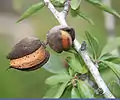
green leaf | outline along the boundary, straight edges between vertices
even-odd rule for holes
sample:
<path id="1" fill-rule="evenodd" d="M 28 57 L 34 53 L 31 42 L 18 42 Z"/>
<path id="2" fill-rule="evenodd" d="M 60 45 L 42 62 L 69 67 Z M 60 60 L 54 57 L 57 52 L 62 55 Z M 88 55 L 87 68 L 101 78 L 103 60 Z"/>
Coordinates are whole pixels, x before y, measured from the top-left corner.
<path id="1" fill-rule="evenodd" d="M 33 5 L 26 10 L 17 22 L 17 23 L 25 19 L 26 18 L 30 17 L 32 15 L 38 11 L 42 8 L 44 7 L 44 2 L 42 1 L 38 3 Z"/>
<path id="2" fill-rule="evenodd" d="M 115 74 L 120 80 L 120 66 L 111 62 L 105 61 L 101 61 L 108 66 Z"/>
<path id="3" fill-rule="evenodd" d="M 66 60 L 67 61 L 69 66 L 76 72 L 81 73 L 83 74 L 87 72 L 87 68 L 86 71 L 84 67 L 86 66 L 82 67 L 78 58 L 73 56 L 74 57 L 67 57 Z"/>
<path id="4" fill-rule="evenodd" d="M 61 97 L 59 98 L 70 98 L 71 96 L 72 85 L 68 85 L 65 90 Z"/>
<path id="5" fill-rule="evenodd" d="M 79 9 L 76 10 L 70 9 L 71 16 L 73 17 L 77 17 L 78 15 L 79 14 L 75 13 L 79 11 Z"/>
<path id="6" fill-rule="evenodd" d="M 103 48 L 102 53 L 101 55 L 105 55 L 104 54 L 112 52 L 114 50 L 120 46 L 120 37 L 118 37 L 114 39 L 109 41 L 105 47 Z"/>
<path id="7" fill-rule="evenodd" d="M 69 81 L 67 81 L 62 84 L 55 85 L 50 88 L 50 90 L 48 90 L 48 91 L 44 97 L 42 98 L 60 98 L 65 90 L 65 88 L 66 88 Z"/>
<path id="8" fill-rule="evenodd" d="M 82 0 L 71 0 L 70 5 L 73 10 L 74 10 L 78 9 L 80 5 Z"/>
<path id="9" fill-rule="evenodd" d="M 75 58 L 79 60 L 79 61 L 82 66 L 86 65 L 82 57 L 82 56 L 77 53 L 73 55 L 75 56 Z"/>
<path id="10" fill-rule="evenodd" d="M 120 84 L 119 83 L 115 81 L 111 81 L 109 84 L 109 87 L 111 91 L 116 98 L 120 98 L 120 94 L 119 96 L 120 92 Z"/>
<path id="11" fill-rule="evenodd" d="M 73 87 L 71 93 L 71 98 L 80 98 L 80 96 L 79 92 L 77 88 Z"/>
<path id="12" fill-rule="evenodd" d="M 67 81 L 63 83 L 59 88 L 54 97 L 55 98 L 60 98 L 65 90 L 65 88 L 66 88 L 69 81 Z"/>
<path id="13" fill-rule="evenodd" d="M 45 83 L 51 85 L 55 85 L 59 83 L 61 83 L 66 81 L 70 81 L 72 77 L 66 74 L 58 74 L 60 75 L 55 75 L 50 77 L 46 79 Z"/>
<path id="14" fill-rule="evenodd" d="M 48 61 L 44 66 L 45 70 L 46 70 L 52 73 L 63 74 L 67 73 L 67 71 L 65 67 L 64 68 L 63 63 L 58 55 L 55 55 L 51 54 L 49 60 Z"/>
<path id="15" fill-rule="evenodd" d="M 113 54 L 107 53 L 106 53 L 99 57 L 99 60 L 103 60 L 103 61 L 110 58 L 112 55 Z"/>
<path id="16" fill-rule="evenodd" d="M 81 96 L 81 98 L 96 98 L 94 96 L 94 92 L 92 88 L 84 81 L 79 80 L 78 83 L 78 89 Z"/>
<path id="17" fill-rule="evenodd" d="M 105 54 L 102 56 L 101 56 L 99 60 L 102 61 L 108 61 L 116 64 L 120 64 L 120 57 L 112 55 L 113 54 L 107 53 Z"/>
<path id="18" fill-rule="evenodd" d="M 120 64 L 120 57 L 114 56 L 106 60 L 108 61 L 116 64 Z"/>
<path id="19" fill-rule="evenodd" d="M 99 68 L 100 72 L 102 70 L 106 70 L 108 68 L 102 61 L 98 63 Z"/>
<path id="20" fill-rule="evenodd" d="M 92 24 L 90 25 L 95 25 L 93 21 L 87 16 L 82 12 L 81 11 L 77 12 L 75 11 L 77 15 L 78 15 L 85 20 L 89 22 L 88 23 Z"/>
<path id="21" fill-rule="evenodd" d="M 51 87 L 47 92 L 43 98 L 54 98 L 54 96 L 57 92 L 60 86 L 61 85 L 55 85 Z"/>
<path id="22" fill-rule="evenodd" d="M 70 76 L 73 76 L 75 74 L 74 70 L 70 67 L 69 66 L 68 72 Z"/>
<path id="23" fill-rule="evenodd" d="M 64 4 L 66 0 L 59 0 L 61 4 Z"/>
<path id="24" fill-rule="evenodd" d="M 120 18 L 120 16 L 116 11 L 111 8 L 109 8 L 109 7 L 98 0 L 85 0 L 88 2 L 101 9 L 107 12 Z"/>
<path id="25" fill-rule="evenodd" d="M 98 40 L 94 37 L 87 31 L 86 30 L 85 34 L 88 42 L 90 46 L 91 51 L 94 59 L 96 60 L 100 55 L 100 52 Z"/>

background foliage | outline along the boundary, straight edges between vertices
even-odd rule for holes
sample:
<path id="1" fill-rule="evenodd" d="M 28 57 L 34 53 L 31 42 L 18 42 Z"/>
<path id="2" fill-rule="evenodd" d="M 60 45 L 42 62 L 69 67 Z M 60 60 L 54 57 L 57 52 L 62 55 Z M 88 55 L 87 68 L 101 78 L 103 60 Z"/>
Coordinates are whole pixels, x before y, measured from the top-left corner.
<path id="1" fill-rule="evenodd" d="M 50 87 L 49 86 L 45 84 L 45 79 L 52 74 L 44 70 L 44 68 L 42 68 L 33 72 L 22 72 L 14 70 L 5 70 L 8 68 L 9 64 L 8 60 L 5 57 L 10 50 L 11 46 L 11 45 L 8 44 L 13 40 L 7 34 L 7 36 L 3 34 L 2 36 L 0 33 L 0 68 L 1 66 L 0 75 L 0 95 L 1 99 L 3 97 L 7 98 L 10 97 L 14 98 L 15 97 L 21 97 L 19 98 L 26 97 L 43 97 L 48 89 Z M 79 17 L 75 18 L 74 18 L 69 14 L 67 20 L 69 24 L 70 25 L 74 27 L 76 31 L 76 36 L 79 41 L 81 41 L 83 40 L 85 36 L 84 32 L 86 29 L 90 31 L 90 33 L 98 39 L 100 44 L 100 48 L 102 48 L 107 42 L 107 32 L 104 26 L 104 22 L 103 15 L 101 11 L 102 10 L 97 9 L 91 5 L 87 3 L 85 3 L 81 5 L 81 11 L 84 11 L 94 21 L 95 25 L 96 26 L 92 26 L 87 22 Z M 43 40 L 45 39 L 47 31 L 52 27 L 58 23 L 54 18 L 50 12 L 45 8 L 43 8 L 43 9 L 33 16 L 29 18 L 29 22 L 30 21 L 35 32 L 34 32 L 36 36 Z M 24 12 L 29 6 L 38 1 L 38 0 L 13 0 L 13 7 L 18 14 L 20 14 Z M 59 65 L 60 67 L 64 67 L 63 59 L 60 59 L 64 57 L 65 58 L 66 53 L 61 54 L 57 54 L 48 48 L 52 54 L 50 62 L 57 62 L 55 63 L 48 64 L 45 66 L 49 65 L 54 67 L 55 68 Z M 104 79 L 107 84 L 112 85 L 110 84 L 115 85 L 115 88 L 117 88 L 117 86 L 114 81 L 110 82 L 111 78 L 115 80 L 116 78 L 111 70 L 106 70 L 108 71 L 104 70 L 101 72 Z M 119 32 L 120 30 L 119 26 L 120 20 L 116 18 L 116 28 L 115 30 L 116 36 L 120 36 Z M 117 0 L 115 1 L 113 1 L 113 8 L 116 9 L 117 12 L 120 13 L 119 9 L 119 1 Z M 114 89 L 113 87 L 114 94 L 118 97 L 120 97 L 119 93 L 119 89 Z"/>

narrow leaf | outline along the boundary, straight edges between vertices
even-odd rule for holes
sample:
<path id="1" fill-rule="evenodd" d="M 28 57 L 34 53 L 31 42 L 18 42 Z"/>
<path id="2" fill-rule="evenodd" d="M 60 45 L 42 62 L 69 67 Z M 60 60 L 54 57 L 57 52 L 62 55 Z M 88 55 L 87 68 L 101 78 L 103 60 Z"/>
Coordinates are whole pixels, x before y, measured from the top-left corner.
<path id="1" fill-rule="evenodd" d="M 77 17 L 78 15 L 76 12 L 80 11 L 78 10 L 80 9 L 74 10 L 71 8 L 70 11 L 72 17 Z"/>
<path id="2" fill-rule="evenodd" d="M 88 21 L 88 23 L 92 24 L 90 25 L 95 25 L 93 21 L 87 16 L 82 12 L 80 11 L 78 12 L 76 12 L 80 17 L 87 21 Z"/>
<path id="3" fill-rule="evenodd" d="M 66 0 L 59 0 L 61 4 L 64 4 Z"/>
<path id="4" fill-rule="evenodd" d="M 101 55 L 105 55 L 104 54 L 112 52 L 114 50 L 120 46 L 120 37 L 118 37 L 108 42 L 106 46 L 103 48 L 102 53 Z"/>
<path id="5" fill-rule="evenodd" d="M 73 87 L 71 93 L 71 98 L 80 98 L 80 96 L 79 92 L 77 88 Z"/>
<path id="6" fill-rule="evenodd" d="M 116 64 L 120 64 L 120 57 L 112 55 L 113 54 L 107 53 L 105 54 L 102 56 L 101 56 L 99 60 L 102 61 L 108 61 Z"/>
<path id="7" fill-rule="evenodd" d="M 70 5 L 73 10 L 74 10 L 78 9 L 80 5 L 82 0 L 71 0 Z"/>
<path id="8" fill-rule="evenodd" d="M 61 85 L 55 85 L 51 87 L 47 92 L 43 98 L 54 98 L 54 96 L 57 92 L 60 86 Z"/>
<path id="9" fill-rule="evenodd" d="M 89 88 L 91 87 L 87 84 L 85 83 L 87 82 L 83 81 L 79 80 L 78 83 L 78 89 L 81 96 L 81 98 L 96 98 L 94 96 L 94 92 L 92 88 Z"/>
<path id="10" fill-rule="evenodd" d="M 116 11 L 111 8 L 109 8 L 109 7 L 98 0 L 85 0 L 88 2 L 101 9 L 107 12 L 120 18 L 120 16 Z"/>
<path id="11" fill-rule="evenodd" d="M 108 61 L 116 64 L 120 64 L 120 57 L 112 56 L 114 57 L 112 57 L 106 60 Z"/>
<path id="12" fill-rule="evenodd" d="M 110 68 L 111 68 L 111 69 L 116 75 L 120 80 L 120 66 L 111 62 L 105 61 L 101 61 L 104 63 Z"/>
<path id="13" fill-rule="evenodd" d="M 120 92 L 120 84 L 119 83 L 115 81 L 111 81 L 109 85 L 109 87 L 111 91 L 116 98 L 120 98 L 120 94 L 119 96 Z"/>
<path id="14" fill-rule="evenodd" d="M 107 59 L 111 58 L 112 54 L 108 53 L 106 53 L 99 57 L 99 60 L 103 60 L 103 61 Z"/>
<path id="15" fill-rule="evenodd" d="M 72 58 L 68 57 L 70 58 L 66 58 L 66 60 L 71 68 L 76 72 L 80 73 L 84 73 L 83 74 L 87 72 L 87 68 L 85 71 L 85 68 L 82 67 L 78 58 L 76 57 L 70 57 Z"/>
<path id="16" fill-rule="evenodd" d="M 65 90 L 61 97 L 59 98 L 70 98 L 71 97 L 71 93 L 72 87 L 71 85 L 68 85 Z"/>
<path id="17" fill-rule="evenodd" d="M 65 90 L 65 88 L 66 88 L 69 81 L 67 81 L 62 84 L 55 85 L 50 88 L 50 90 L 48 90 L 48 91 L 44 97 L 42 98 L 60 98 Z"/>
<path id="18" fill-rule="evenodd" d="M 87 31 L 86 30 L 85 34 L 88 42 L 90 46 L 91 51 L 94 59 L 97 59 L 99 57 L 100 53 L 99 45 L 98 40 L 94 37 Z"/>
<path id="19" fill-rule="evenodd" d="M 70 76 L 73 76 L 75 74 L 74 70 L 70 67 L 69 66 L 68 72 Z"/>
<path id="20" fill-rule="evenodd" d="M 54 85 L 60 83 L 67 81 L 71 81 L 70 80 L 72 77 L 66 74 L 58 74 L 60 75 L 55 75 L 50 77 L 46 79 L 45 83 L 50 85 Z"/>
<path id="21" fill-rule="evenodd" d="M 102 70 L 106 70 L 108 68 L 102 61 L 98 63 L 99 68 L 100 72 Z"/>
<path id="22" fill-rule="evenodd" d="M 66 88 L 69 81 L 67 81 L 63 83 L 59 88 L 54 97 L 55 98 L 60 98 L 65 90 L 65 88 Z"/>
<path id="23" fill-rule="evenodd" d="M 17 22 L 17 23 L 25 19 L 26 18 L 30 17 L 32 15 L 42 8 L 44 7 L 44 2 L 42 1 L 38 3 L 33 5 L 26 10 Z"/>

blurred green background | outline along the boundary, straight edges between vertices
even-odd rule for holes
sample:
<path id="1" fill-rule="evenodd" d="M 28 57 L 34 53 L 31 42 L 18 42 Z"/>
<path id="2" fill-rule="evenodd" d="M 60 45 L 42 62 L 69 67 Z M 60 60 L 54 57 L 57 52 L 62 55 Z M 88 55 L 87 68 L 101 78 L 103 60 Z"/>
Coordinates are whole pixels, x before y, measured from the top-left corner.
<path id="1" fill-rule="evenodd" d="M 16 70 L 12 69 L 8 70 L 7 69 L 9 66 L 9 62 L 6 58 L 6 56 L 9 52 L 14 44 L 24 37 L 29 36 L 35 36 L 41 39 L 41 40 L 45 40 L 46 38 L 46 34 L 50 28 L 51 29 L 54 26 L 58 24 L 59 24 L 56 20 L 52 14 L 48 9 L 44 7 L 43 9 L 26 20 L 23 21 L 18 24 L 16 24 L 16 22 L 19 18 L 22 13 L 31 5 L 39 1 L 40 0 L 0 0 L 0 98 L 41 98 L 46 92 L 49 88 L 49 86 L 44 83 L 45 79 L 51 75 L 53 74 L 49 72 L 42 68 L 35 71 L 29 72 L 23 72 Z M 78 17 L 74 18 L 73 18 L 70 13 L 67 18 L 67 21 L 70 26 L 74 27 L 76 31 L 76 36 L 77 38 L 81 43 L 83 39 L 84 41 L 84 32 L 85 30 L 89 30 L 93 35 L 97 37 L 100 42 L 100 47 L 102 48 L 107 42 L 108 37 L 107 32 L 104 25 L 104 17 L 102 11 L 98 9 L 87 3 L 83 3 L 81 7 L 81 10 L 87 14 L 95 23 L 95 26 L 92 26 L 84 20 Z M 48 48 L 53 57 L 54 58 L 52 58 L 54 62 L 58 62 L 60 64 L 54 64 L 53 62 L 51 66 L 55 66 L 55 67 L 59 66 L 63 67 L 63 60 L 61 59 L 61 55 L 63 58 L 63 55 L 68 55 L 65 53 L 61 54 L 57 54 L 50 49 Z M 116 36 L 120 36 L 120 19 L 115 18 L 115 22 L 116 22 L 114 31 L 116 35 Z M 120 5 L 119 7 L 120 1 L 118 0 L 112 0 L 112 6 L 119 14 L 120 12 Z M 106 80 L 106 84 L 110 82 L 108 81 L 115 77 L 113 76 L 111 71 L 110 70 L 110 74 L 108 77 L 108 72 L 103 72 L 104 78 Z M 120 94 L 116 95 L 120 97 Z"/>

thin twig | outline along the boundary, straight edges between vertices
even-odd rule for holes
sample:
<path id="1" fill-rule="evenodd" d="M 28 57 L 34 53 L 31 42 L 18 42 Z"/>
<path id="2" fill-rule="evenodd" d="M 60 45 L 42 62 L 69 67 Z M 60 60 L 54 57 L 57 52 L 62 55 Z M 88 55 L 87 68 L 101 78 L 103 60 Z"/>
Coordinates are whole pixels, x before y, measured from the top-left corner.
<path id="1" fill-rule="evenodd" d="M 66 0 L 63 11 L 62 12 L 65 19 L 69 11 L 70 5 L 70 1 L 72 0 Z"/>
<path id="2" fill-rule="evenodd" d="M 100 74 L 97 68 L 99 67 L 93 63 L 87 53 L 87 51 L 82 51 L 80 50 L 81 46 L 81 45 L 75 38 L 74 42 L 74 46 L 76 50 L 82 57 L 88 68 L 96 82 L 99 88 L 103 90 L 103 94 L 105 98 L 115 98 L 111 92 L 109 90 L 107 86 L 104 81 L 100 75 Z M 62 12 L 58 12 L 49 0 L 44 0 L 45 4 L 47 4 L 47 6 L 49 9 L 53 14 L 60 24 L 63 25 L 68 26 L 66 22 L 66 19 L 65 19 L 69 10 L 69 5 L 67 4 L 70 4 L 70 0 L 67 0 L 63 11 Z"/>

